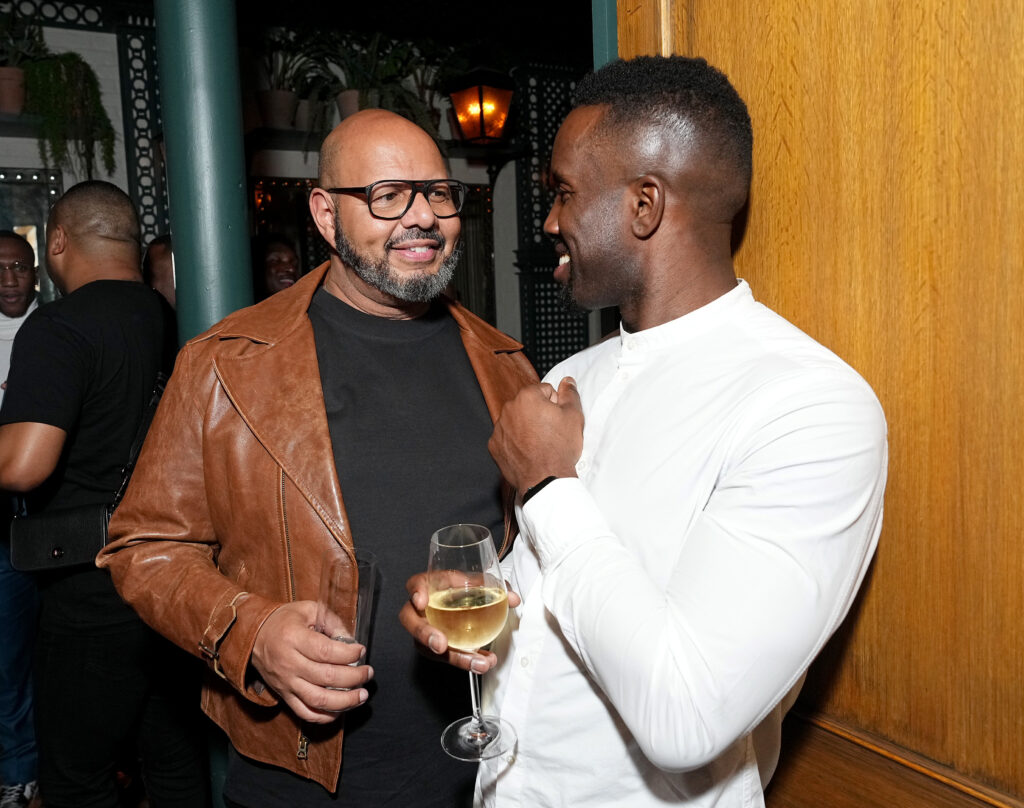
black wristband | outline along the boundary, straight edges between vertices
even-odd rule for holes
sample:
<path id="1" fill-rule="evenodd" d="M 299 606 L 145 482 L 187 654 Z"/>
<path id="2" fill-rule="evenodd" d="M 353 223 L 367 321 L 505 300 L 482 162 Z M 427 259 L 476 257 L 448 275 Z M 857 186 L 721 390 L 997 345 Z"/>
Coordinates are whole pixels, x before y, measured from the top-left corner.
<path id="1" fill-rule="evenodd" d="M 530 487 L 523 493 L 521 503 L 525 506 L 529 499 L 538 493 L 551 482 L 559 478 L 556 476 L 552 475 L 547 477 L 535 485 Z"/>

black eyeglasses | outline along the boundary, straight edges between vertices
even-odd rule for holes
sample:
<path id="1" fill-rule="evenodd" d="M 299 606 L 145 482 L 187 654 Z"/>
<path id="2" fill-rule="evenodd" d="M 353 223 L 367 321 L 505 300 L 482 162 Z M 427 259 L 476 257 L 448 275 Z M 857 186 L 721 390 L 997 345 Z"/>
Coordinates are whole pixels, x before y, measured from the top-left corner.
<path id="1" fill-rule="evenodd" d="M 468 186 L 460 181 L 449 179 L 440 179 L 425 181 L 399 180 L 379 180 L 364 187 L 340 187 L 323 189 L 328 193 L 357 193 L 365 195 L 370 214 L 377 218 L 387 220 L 401 219 L 411 207 L 415 199 L 416 193 L 422 193 L 437 218 L 450 218 L 458 215 L 464 204 Z"/>

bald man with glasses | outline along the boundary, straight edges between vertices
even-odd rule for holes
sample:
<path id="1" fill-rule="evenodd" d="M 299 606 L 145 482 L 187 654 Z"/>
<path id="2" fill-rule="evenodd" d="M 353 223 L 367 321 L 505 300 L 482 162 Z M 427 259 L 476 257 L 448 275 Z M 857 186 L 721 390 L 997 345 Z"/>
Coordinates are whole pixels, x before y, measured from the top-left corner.
<path id="1" fill-rule="evenodd" d="M 347 119 L 324 140 L 318 186 L 310 194 L 309 211 L 332 251 L 328 262 L 257 306 L 235 313 L 184 347 L 127 493 L 111 524 L 112 542 L 97 561 L 110 570 L 121 594 L 153 627 L 209 664 L 203 708 L 227 733 L 231 742 L 224 798 L 232 806 L 469 806 L 475 771 L 445 756 L 435 739 L 446 724 L 463 713 L 464 674 L 417 654 L 397 619 L 408 575 L 422 568 L 432 531 L 452 522 L 478 522 L 503 535 L 509 527 L 508 489 L 487 453 L 486 443 L 503 404 L 536 376 L 517 343 L 442 295 L 458 259 L 460 219 L 467 186 L 451 178 L 434 141 L 421 128 L 390 112 L 369 109 Z M 320 567 L 326 550 L 369 548 L 377 556 L 381 587 L 367 659 L 360 646 L 334 642 L 313 628 Z"/>

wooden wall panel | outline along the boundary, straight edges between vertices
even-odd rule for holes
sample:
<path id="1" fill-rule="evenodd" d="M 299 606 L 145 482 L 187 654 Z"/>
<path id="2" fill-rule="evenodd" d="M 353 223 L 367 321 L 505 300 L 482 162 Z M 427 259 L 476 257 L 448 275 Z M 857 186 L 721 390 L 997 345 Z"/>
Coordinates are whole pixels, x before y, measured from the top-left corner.
<path id="1" fill-rule="evenodd" d="M 1024 804 L 999 793 L 976 785 L 969 785 L 956 773 L 877 738 L 861 732 L 853 734 L 835 723 L 810 720 L 792 712 L 784 724 L 783 743 L 786 753 L 765 794 L 768 808 L 994 808 L 1024 808 Z"/>
<path id="2" fill-rule="evenodd" d="M 627 57 L 632 55 L 686 53 L 686 39 L 689 29 L 689 0 L 616 0 L 619 49 L 620 56 Z"/>
<path id="3" fill-rule="evenodd" d="M 626 26 L 619 0 L 619 55 L 664 51 L 663 25 L 674 26 L 671 51 L 705 57 L 728 74 L 750 106 L 755 131 L 755 179 L 746 237 L 737 256 L 738 273 L 749 280 L 757 296 L 845 358 L 871 382 L 888 414 L 891 456 L 884 531 L 872 574 L 853 616 L 813 670 L 802 704 L 957 771 L 963 778 L 1018 798 L 1024 796 L 1024 505 L 1020 491 L 1024 365 L 1024 0 L 836 0 L 774 0 L 769 5 L 737 0 L 636 3 Z"/>

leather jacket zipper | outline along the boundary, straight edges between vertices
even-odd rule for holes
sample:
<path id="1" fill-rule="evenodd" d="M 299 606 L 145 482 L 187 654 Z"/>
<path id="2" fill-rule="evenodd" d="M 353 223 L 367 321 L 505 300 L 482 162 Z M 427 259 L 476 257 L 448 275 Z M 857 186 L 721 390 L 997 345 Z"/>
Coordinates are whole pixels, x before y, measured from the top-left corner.
<path id="1" fill-rule="evenodd" d="M 280 472 L 281 513 L 289 581 L 289 600 L 295 602 L 295 584 L 294 567 L 285 497 L 286 483 L 283 468 Z M 300 760 L 308 760 L 308 737 L 300 731 L 298 738 L 296 757 Z"/>
<path id="2" fill-rule="evenodd" d="M 281 512 L 285 547 L 289 579 L 289 601 L 295 601 L 295 583 L 294 568 L 287 511 L 285 501 L 285 491 L 286 485 L 284 472 L 282 468 L 280 475 Z"/>

